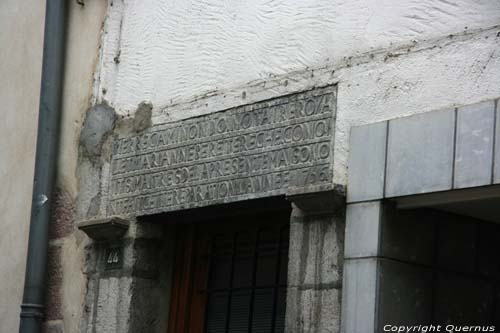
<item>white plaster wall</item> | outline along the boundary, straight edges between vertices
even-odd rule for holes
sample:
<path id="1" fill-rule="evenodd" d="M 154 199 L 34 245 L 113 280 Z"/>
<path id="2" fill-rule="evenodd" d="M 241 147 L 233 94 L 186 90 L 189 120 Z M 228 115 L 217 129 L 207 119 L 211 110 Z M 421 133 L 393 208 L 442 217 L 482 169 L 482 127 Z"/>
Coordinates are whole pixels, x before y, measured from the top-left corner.
<path id="1" fill-rule="evenodd" d="M 246 1 L 160 1 L 114 0 L 108 10 L 100 68 L 96 76 L 95 98 L 107 101 L 123 115 L 132 114 L 140 101 L 147 100 L 153 103 L 154 122 L 172 121 L 326 84 L 339 83 L 337 127 L 335 142 L 335 182 L 346 184 L 349 130 L 351 126 L 456 105 L 465 104 L 500 96 L 500 75 L 498 26 L 500 22 L 500 3 L 496 0 L 404 0 Z"/>
<path id="2" fill-rule="evenodd" d="M 0 161 L 0 320 L 0 332 L 18 332 L 19 315 L 24 283 L 33 176 L 41 68 L 42 43 L 45 5 L 43 1 L 2 0 L 0 4 Z"/>
<path id="3" fill-rule="evenodd" d="M 335 164 L 336 180 L 341 183 L 346 183 L 346 173 L 349 133 L 350 127 L 373 122 L 451 107 L 474 103 L 484 100 L 500 97 L 500 26 L 487 31 L 441 39 L 427 43 L 409 53 L 403 50 L 401 55 L 384 61 L 385 57 L 362 65 L 344 69 L 339 72 L 338 109 L 335 149 Z"/>
<path id="4" fill-rule="evenodd" d="M 500 72 L 498 26 L 500 22 L 500 3 L 496 0 L 395 0 L 239 1 L 111 0 L 105 30 L 100 68 L 96 76 L 95 98 L 109 102 L 120 114 L 131 115 L 142 100 L 153 102 L 154 122 L 166 122 L 211 112 L 321 85 L 338 83 L 338 107 L 334 173 L 336 183 L 345 184 L 348 150 L 348 134 L 351 126 L 456 105 L 465 104 L 500 96 Z"/>
<path id="5" fill-rule="evenodd" d="M 126 113 L 134 109 L 141 100 L 148 99 L 157 107 L 189 99 L 194 96 L 222 90 L 254 81 L 287 74 L 292 71 L 337 64 L 345 58 L 395 46 L 409 41 L 433 38 L 464 30 L 490 26 L 500 23 L 500 3 L 496 0 L 319 0 L 314 1 L 292 0 L 223 1 L 219 0 L 192 1 L 188 0 L 112 0 L 106 27 L 105 46 L 100 88 L 106 90 L 106 97 L 119 111 Z"/>

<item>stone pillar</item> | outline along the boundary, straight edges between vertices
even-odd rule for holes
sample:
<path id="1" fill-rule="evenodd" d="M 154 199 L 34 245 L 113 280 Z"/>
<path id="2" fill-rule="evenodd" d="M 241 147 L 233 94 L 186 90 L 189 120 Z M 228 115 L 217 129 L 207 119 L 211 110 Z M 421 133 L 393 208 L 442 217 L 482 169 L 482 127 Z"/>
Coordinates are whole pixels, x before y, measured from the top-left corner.
<path id="1" fill-rule="evenodd" d="M 379 235 L 381 212 L 381 205 L 379 201 L 348 205 L 346 213 L 346 232 L 343 285 L 342 322 L 342 332 L 357 332 L 362 333 L 375 332 L 376 295 L 377 281 L 377 257 L 379 246 Z"/>
<path id="2" fill-rule="evenodd" d="M 344 213 L 342 205 L 335 205 L 331 197 L 324 198 L 318 197 L 311 198 L 310 203 L 315 203 L 313 207 L 297 197 L 291 199 L 294 203 L 291 217 L 288 274 L 288 282 L 286 320 L 286 332 L 340 332 L 340 314 L 342 279 L 344 224 Z M 315 204 L 327 202 L 327 205 L 320 207 Z"/>
<path id="3" fill-rule="evenodd" d="M 168 305 L 170 288 L 171 262 L 170 258 L 172 242 L 170 238 L 173 234 L 166 232 L 162 226 L 113 218 L 103 220 L 88 221 L 80 224 L 79 228 L 86 232 L 93 240 L 88 249 L 85 271 L 88 277 L 87 293 L 85 299 L 85 310 L 80 331 L 88 333 L 135 332 L 165 332 L 168 318 Z M 127 231 L 124 227 L 130 225 Z"/>
<path id="4" fill-rule="evenodd" d="M 433 272 L 429 268 L 433 263 L 435 244 L 435 214 L 428 210 L 396 210 L 393 204 L 380 201 L 370 201 L 348 205 L 346 215 L 345 257 L 343 282 L 342 331 L 346 333 L 354 332 L 363 333 L 383 332 L 384 325 L 415 325 L 431 323 Z"/>

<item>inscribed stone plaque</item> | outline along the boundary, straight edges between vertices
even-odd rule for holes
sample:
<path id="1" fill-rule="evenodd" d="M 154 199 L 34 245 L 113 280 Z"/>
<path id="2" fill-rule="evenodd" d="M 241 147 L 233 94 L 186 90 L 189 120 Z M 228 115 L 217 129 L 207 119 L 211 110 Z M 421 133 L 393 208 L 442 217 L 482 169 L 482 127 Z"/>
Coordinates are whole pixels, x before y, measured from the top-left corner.
<path id="1" fill-rule="evenodd" d="M 332 169 L 333 137 L 336 99 L 335 87 L 326 87 L 282 97 L 176 122 L 156 125 L 137 135 L 114 138 L 108 196 L 108 215 L 142 215 L 285 194 L 332 189 Z"/>

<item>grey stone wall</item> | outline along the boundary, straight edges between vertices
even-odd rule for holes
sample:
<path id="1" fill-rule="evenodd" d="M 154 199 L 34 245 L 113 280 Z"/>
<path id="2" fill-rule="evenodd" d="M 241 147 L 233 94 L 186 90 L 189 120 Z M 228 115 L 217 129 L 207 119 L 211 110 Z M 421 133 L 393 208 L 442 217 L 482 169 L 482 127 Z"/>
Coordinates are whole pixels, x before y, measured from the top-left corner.
<path id="1" fill-rule="evenodd" d="M 498 145 L 498 100 L 489 100 L 481 103 L 430 112 L 408 117 L 397 118 L 382 122 L 351 128 L 351 135 L 348 190 L 347 199 L 348 203 L 382 199 L 448 190 L 463 189 L 496 184 L 500 182 L 499 171 L 500 145 Z"/>
<path id="2" fill-rule="evenodd" d="M 86 262 L 85 273 L 88 277 L 88 284 L 85 299 L 85 310 L 80 331 L 88 333 L 133 332 L 165 332 L 168 319 L 168 309 L 172 268 L 173 231 L 168 227 L 133 221 L 128 232 L 124 239 L 112 241 L 93 241 L 86 252 L 88 256 Z M 106 250 L 110 245 L 123 247 L 123 262 L 122 267 L 111 269 L 106 269 Z"/>
<path id="3" fill-rule="evenodd" d="M 499 325 L 500 269 L 497 258 L 500 247 L 500 225 L 431 209 L 397 210 L 391 203 L 368 202 L 348 206 L 346 234 L 346 252 L 343 326 L 345 332 L 382 332 L 384 325 L 417 325 L 422 324 L 449 325 Z"/>
<path id="4" fill-rule="evenodd" d="M 286 320 L 286 332 L 340 332 L 340 312 L 342 281 L 344 224 L 343 208 L 337 214 L 308 214 L 295 206 L 293 207 L 290 225 L 290 239 L 288 273 L 288 282 Z"/>
<path id="5" fill-rule="evenodd" d="M 499 277 L 500 267 L 492 263 L 496 260 L 500 242 L 500 225 L 486 222 L 467 217 L 432 210 L 398 211 L 389 208 L 382 231 L 381 256 L 385 258 L 380 261 L 379 330 L 386 324 L 397 323 L 401 324 L 424 323 L 463 325 L 499 325 L 498 308 L 500 281 Z"/>

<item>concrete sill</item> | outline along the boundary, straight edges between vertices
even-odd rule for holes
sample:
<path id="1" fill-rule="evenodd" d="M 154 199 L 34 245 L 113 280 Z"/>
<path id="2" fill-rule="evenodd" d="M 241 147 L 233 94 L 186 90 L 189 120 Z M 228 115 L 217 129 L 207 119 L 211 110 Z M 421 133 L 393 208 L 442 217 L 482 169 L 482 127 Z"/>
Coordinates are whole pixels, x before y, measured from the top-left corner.
<path id="1" fill-rule="evenodd" d="M 102 219 L 96 219 L 84 221 L 78 223 L 77 227 L 84 232 L 91 238 L 97 240 L 108 240 L 117 239 L 121 238 L 125 234 L 129 227 L 129 221 L 117 216 L 113 216 Z"/>

